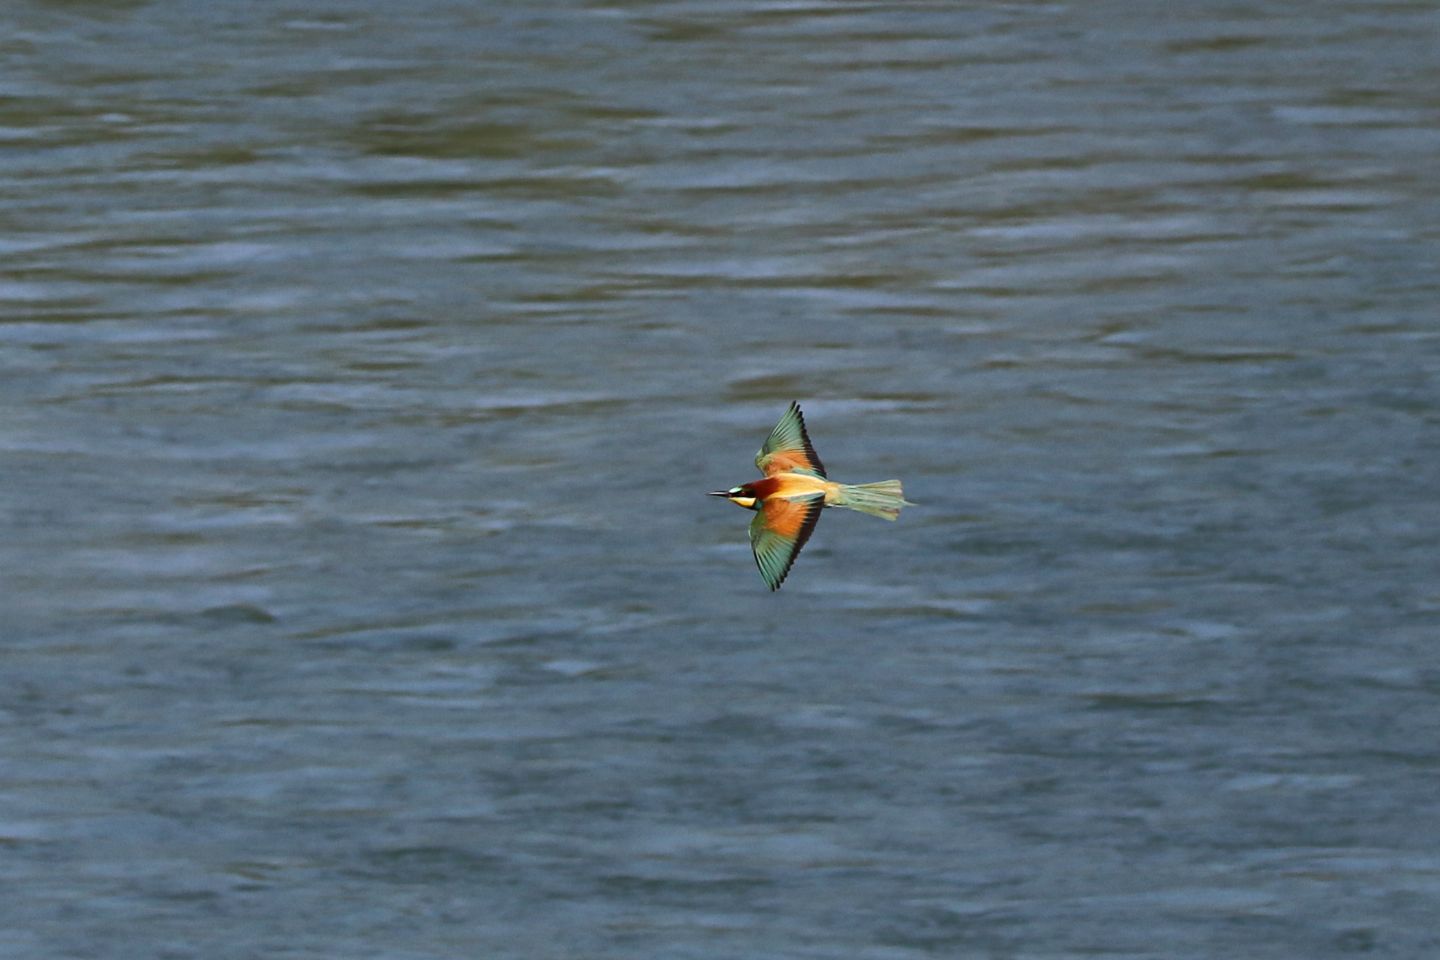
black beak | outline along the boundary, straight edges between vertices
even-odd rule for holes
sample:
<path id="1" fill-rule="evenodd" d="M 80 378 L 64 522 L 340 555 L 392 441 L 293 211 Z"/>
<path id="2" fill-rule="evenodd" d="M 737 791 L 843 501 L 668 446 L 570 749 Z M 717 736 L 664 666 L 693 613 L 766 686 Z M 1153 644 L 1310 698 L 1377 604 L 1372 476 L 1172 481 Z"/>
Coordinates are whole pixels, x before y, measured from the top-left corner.
<path id="1" fill-rule="evenodd" d="M 725 497 L 727 498 L 731 496 L 728 491 L 716 491 L 707 493 L 707 495 L 714 496 Z"/>

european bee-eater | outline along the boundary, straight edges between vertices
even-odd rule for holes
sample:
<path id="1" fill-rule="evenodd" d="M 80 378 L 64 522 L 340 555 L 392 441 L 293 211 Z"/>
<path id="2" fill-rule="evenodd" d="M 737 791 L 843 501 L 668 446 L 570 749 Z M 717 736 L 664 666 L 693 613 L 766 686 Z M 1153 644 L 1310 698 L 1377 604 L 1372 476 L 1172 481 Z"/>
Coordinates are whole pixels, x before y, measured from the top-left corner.
<path id="1" fill-rule="evenodd" d="M 907 505 L 899 479 L 851 486 L 828 480 L 823 464 L 811 444 L 798 403 L 792 402 L 756 456 L 755 463 L 765 478 L 711 494 L 756 512 L 748 530 L 759 572 L 772 591 L 779 589 L 794 561 L 812 533 L 823 507 L 844 507 L 893 521 L 897 519 L 902 507 Z"/>

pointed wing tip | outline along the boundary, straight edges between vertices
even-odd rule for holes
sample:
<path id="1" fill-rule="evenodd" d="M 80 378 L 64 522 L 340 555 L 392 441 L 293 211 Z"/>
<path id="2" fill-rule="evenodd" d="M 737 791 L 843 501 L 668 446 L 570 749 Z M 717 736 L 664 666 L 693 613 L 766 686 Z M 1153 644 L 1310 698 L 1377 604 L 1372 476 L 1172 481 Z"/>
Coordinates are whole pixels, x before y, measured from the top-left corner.
<path id="1" fill-rule="evenodd" d="M 756 466 L 767 476 L 786 470 L 799 470 L 811 472 L 822 478 L 826 476 L 826 471 L 809 437 L 805 420 L 798 401 L 792 400 L 785 413 L 776 424 L 755 459 Z"/>
<path id="2" fill-rule="evenodd" d="M 788 577 L 789 573 L 793 567 L 798 553 L 798 549 L 787 561 L 785 567 L 781 570 L 771 586 L 771 592 L 779 590 Z"/>
<path id="3" fill-rule="evenodd" d="M 752 522 L 752 548 L 759 571 L 772 592 L 777 591 L 785 581 L 796 560 L 812 534 L 824 506 L 824 495 L 816 495 L 800 502 L 805 510 L 798 530 L 785 542 L 786 556 L 778 571 L 768 570 L 761 553 L 769 554 L 769 550 L 763 547 L 755 535 L 757 521 L 764 528 L 769 528 L 769 520 L 763 509 Z"/>

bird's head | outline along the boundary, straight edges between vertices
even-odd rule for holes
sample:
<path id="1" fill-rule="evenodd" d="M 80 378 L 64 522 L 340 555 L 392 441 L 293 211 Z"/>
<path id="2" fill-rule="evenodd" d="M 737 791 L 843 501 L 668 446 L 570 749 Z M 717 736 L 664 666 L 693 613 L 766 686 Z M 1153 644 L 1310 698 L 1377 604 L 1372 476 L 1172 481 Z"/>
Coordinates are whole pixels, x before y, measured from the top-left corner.
<path id="1" fill-rule="evenodd" d="M 711 492 L 707 495 L 727 498 L 730 502 L 747 509 L 756 509 L 757 498 L 748 485 L 735 486 L 728 490 Z"/>

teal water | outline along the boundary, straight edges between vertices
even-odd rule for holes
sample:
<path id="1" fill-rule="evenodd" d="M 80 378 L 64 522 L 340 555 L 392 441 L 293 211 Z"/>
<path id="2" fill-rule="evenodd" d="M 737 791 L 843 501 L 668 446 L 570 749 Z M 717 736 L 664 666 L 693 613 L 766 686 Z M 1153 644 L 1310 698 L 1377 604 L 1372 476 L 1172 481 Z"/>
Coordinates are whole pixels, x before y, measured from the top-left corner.
<path id="1" fill-rule="evenodd" d="M 356 3 L 26 2 L 0 16 L 0 879 L 0 957 L 1028 958 L 1414 958 L 1434 954 L 1440 851 L 1437 799 L 1440 324 L 1436 10 L 1430 3 L 1203 3 L 1145 10 L 1123 3 Z M 833 476 L 850 483 L 901 476 L 914 507 L 896 524 L 828 512 L 780 593 L 764 590 L 744 540 L 747 515 L 702 494 L 750 478 L 755 448 L 792 398 Z"/>

